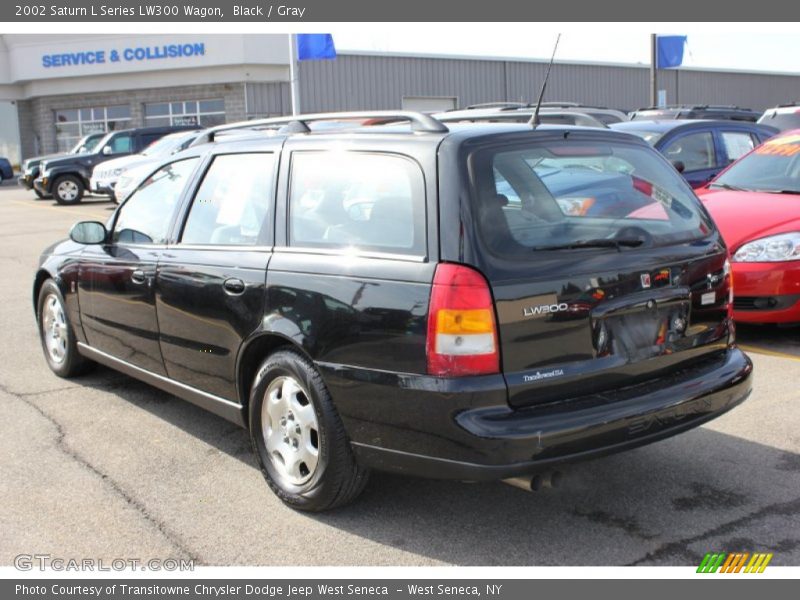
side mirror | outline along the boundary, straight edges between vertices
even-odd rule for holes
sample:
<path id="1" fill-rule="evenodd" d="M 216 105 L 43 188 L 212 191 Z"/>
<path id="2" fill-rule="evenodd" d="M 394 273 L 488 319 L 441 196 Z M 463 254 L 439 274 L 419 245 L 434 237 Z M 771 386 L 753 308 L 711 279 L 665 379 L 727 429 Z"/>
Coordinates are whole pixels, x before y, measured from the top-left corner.
<path id="1" fill-rule="evenodd" d="M 110 145 L 109 147 L 107 144 L 102 150 L 102 154 L 108 156 L 113 154 L 113 150 Z"/>
<path id="2" fill-rule="evenodd" d="M 671 161 L 674 167 L 679 173 L 683 173 L 685 170 L 685 165 L 682 161 L 678 160 L 673 160 L 675 161 Z"/>
<path id="3" fill-rule="evenodd" d="M 80 244 L 91 245 L 104 243 L 108 237 L 108 233 L 105 227 L 101 222 L 95 221 L 83 221 L 75 224 L 70 231 L 69 237 L 73 241 Z"/>

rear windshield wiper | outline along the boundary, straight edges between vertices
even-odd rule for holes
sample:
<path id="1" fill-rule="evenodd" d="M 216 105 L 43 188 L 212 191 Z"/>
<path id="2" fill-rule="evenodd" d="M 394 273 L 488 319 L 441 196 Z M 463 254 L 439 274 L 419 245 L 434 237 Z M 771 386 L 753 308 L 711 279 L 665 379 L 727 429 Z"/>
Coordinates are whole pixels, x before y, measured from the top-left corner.
<path id="1" fill-rule="evenodd" d="M 588 248 L 614 248 L 620 251 L 624 247 L 637 247 L 643 244 L 643 240 L 636 238 L 598 238 L 596 239 L 579 240 L 567 244 L 548 246 L 534 247 L 532 251 L 549 251 Z"/>

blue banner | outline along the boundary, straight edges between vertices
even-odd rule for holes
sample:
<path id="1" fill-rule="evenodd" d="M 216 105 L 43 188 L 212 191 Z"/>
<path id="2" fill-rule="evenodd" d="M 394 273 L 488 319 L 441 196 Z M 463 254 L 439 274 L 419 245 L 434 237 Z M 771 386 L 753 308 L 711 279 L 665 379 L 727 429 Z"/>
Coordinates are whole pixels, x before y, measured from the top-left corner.
<path id="1" fill-rule="evenodd" d="M 657 50 L 657 58 L 656 65 L 658 69 L 674 68 L 680 66 L 683 60 L 684 47 L 687 41 L 687 36 L 657 36 L 656 40 Z"/>
<path id="2" fill-rule="evenodd" d="M 307 60 L 336 59 L 336 52 L 332 36 L 331 34 L 297 34 L 297 48 L 299 61 Z"/>

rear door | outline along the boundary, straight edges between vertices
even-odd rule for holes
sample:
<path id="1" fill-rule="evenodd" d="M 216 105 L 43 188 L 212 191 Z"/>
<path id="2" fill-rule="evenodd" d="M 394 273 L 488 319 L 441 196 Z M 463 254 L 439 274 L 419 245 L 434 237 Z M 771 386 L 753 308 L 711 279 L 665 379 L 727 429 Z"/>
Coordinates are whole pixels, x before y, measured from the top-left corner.
<path id="1" fill-rule="evenodd" d="M 468 246 L 480 248 L 475 254 L 467 251 L 466 258 L 483 272 L 492 288 L 498 320 L 502 365 L 512 405 L 523 406 L 613 391 L 639 382 L 654 381 L 688 365 L 695 365 L 726 347 L 728 336 L 729 281 L 725 250 L 705 211 L 676 173 L 651 148 L 635 143 L 581 137 L 574 133 L 569 142 L 560 137 L 537 144 L 492 148 L 473 154 L 475 227 L 478 235 Z"/>
<path id="2" fill-rule="evenodd" d="M 659 144 L 660 151 L 675 165 L 680 162 L 683 166 L 682 175 L 694 189 L 699 188 L 712 179 L 724 165 L 719 159 L 714 135 L 711 129 L 705 129 L 678 134 L 665 140 Z"/>
<path id="3" fill-rule="evenodd" d="M 436 178 L 427 178 L 424 173 L 435 173 L 435 149 L 428 139 L 401 133 L 380 142 L 371 134 L 359 136 L 295 136 L 286 141 L 283 153 L 276 231 L 276 245 L 268 276 L 268 319 L 271 327 L 301 344 L 315 360 L 332 365 L 391 372 L 424 373 L 427 367 L 425 352 L 426 316 L 438 249 L 436 238 Z M 346 390 L 332 390 L 343 415 L 348 413 L 345 403 L 358 397 Z"/>
<path id="4" fill-rule="evenodd" d="M 175 236 L 179 241 L 165 250 L 158 265 L 156 302 L 160 326 L 160 345 L 168 377 L 237 403 L 236 360 L 243 342 L 261 323 L 264 308 L 266 274 L 272 251 L 273 204 L 279 145 L 258 150 L 213 155 L 205 166 L 205 172 L 185 212 L 185 218 Z"/>

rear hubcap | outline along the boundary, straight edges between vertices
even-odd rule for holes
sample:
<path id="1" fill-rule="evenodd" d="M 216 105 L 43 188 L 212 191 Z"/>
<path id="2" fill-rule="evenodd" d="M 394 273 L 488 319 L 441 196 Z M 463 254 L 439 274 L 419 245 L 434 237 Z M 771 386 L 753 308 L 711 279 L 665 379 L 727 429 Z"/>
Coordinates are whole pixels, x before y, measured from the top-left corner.
<path id="1" fill-rule="evenodd" d="M 280 477 L 284 482 L 294 485 L 302 485 L 312 478 L 317 467 L 319 456 L 319 436 L 317 416 L 308 394 L 296 379 L 290 376 L 281 376 L 272 381 L 266 390 L 262 408 L 262 434 L 269 459 Z"/>
<path id="2" fill-rule="evenodd" d="M 48 294 L 43 304 L 42 319 L 42 334 L 48 354 L 54 363 L 59 364 L 65 360 L 67 351 L 67 326 L 63 307 L 58 297 L 54 294 Z"/>

